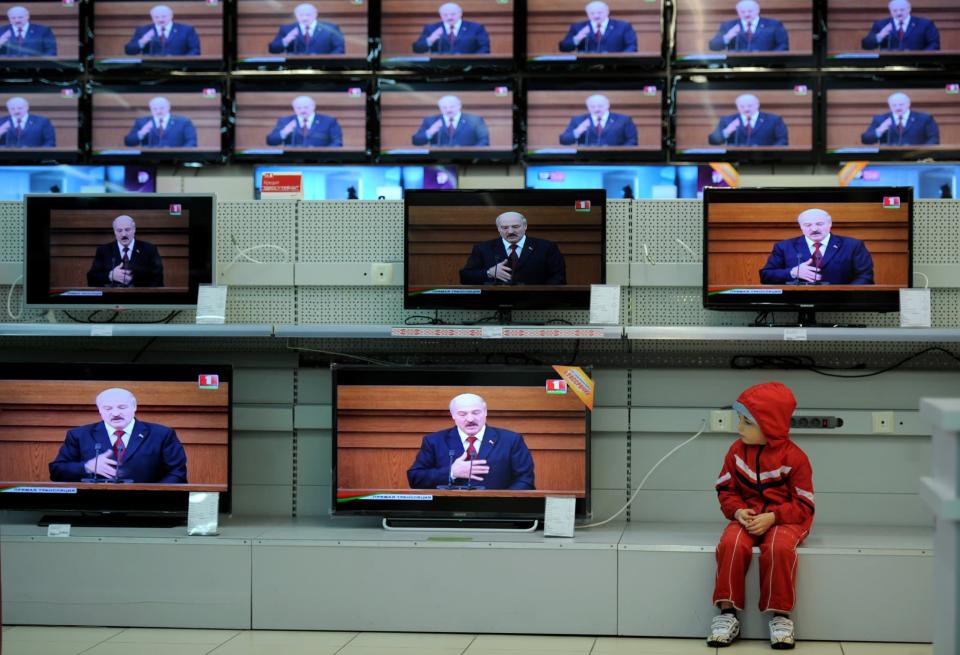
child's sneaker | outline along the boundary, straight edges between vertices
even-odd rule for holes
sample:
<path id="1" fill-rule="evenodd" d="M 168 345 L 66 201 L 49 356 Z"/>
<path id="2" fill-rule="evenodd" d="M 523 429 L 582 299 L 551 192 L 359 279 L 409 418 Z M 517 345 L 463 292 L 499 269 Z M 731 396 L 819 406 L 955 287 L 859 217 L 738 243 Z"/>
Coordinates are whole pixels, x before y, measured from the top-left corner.
<path id="1" fill-rule="evenodd" d="M 740 631 L 740 623 L 738 619 L 734 614 L 726 613 L 721 613 L 714 617 L 711 624 L 711 633 L 707 640 L 707 645 L 711 647 L 725 647 L 730 645 L 738 638 Z"/>
<path id="2" fill-rule="evenodd" d="M 794 633 L 794 624 L 791 619 L 783 616 L 776 615 L 769 621 L 770 640 L 771 648 L 780 650 L 783 649 L 793 649 L 795 646 Z"/>

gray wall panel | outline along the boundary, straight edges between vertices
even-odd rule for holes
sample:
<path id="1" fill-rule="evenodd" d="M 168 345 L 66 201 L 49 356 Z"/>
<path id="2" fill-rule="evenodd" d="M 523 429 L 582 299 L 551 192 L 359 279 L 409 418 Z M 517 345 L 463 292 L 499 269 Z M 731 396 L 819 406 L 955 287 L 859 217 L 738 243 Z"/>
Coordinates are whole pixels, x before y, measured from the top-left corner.
<path id="1" fill-rule="evenodd" d="M 292 502 L 293 490 L 290 484 L 265 484 L 261 485 L 247 484 L 235 484 L 233 488 L 233 514 L 237 516 L 280 517 L 289 517 L 292 513 Z"/>
<path id="2" fill-rule="evenodd" d="M 290 484 L 292 480 L 292 441 L 287 434 L 271 432 L 236 432 L 233 441 L 233 471 L 235 483 L 255 485 L 280 484 Z"/>
<path id="3" fill-rule="evenodd" d="M 258 369 L 238 368 L 234 371 L 235 387 L 233 397 L 235 403 L 250 405 L 276 404 L 293 403 L 294 372 L 292 368 L 282 369 Z"/>
<path id="4" fill-rule="evenodd" d="M 594 369 L 592 376 L 596 386 L 595 408 L 600 407 L 624 407 L 627 403 L 627 371 L 623 369 Z"/>
<path id="5" fill-rule="evenodd" d="M 301 368 L 298 372 L 298 388 L 299 402 L 306 404 L 327 405 L 331 402 L 332 377 L 330 370 L 326 368 Z"/>
<path id="6" fill-rule="evenodd" d="M 267 406 L 235 405 L 233 415 L 233 430 L 238 431 L 259 431 L 290 432 L 293 426 L 293 411 L 290 405 L 283 406 L 279 405 L 273 406 Z"/>
<path id="7" fill-rule="evenodd" d="M 300 484 L 297 488 L 297 513 L 298 517 L 326 517 L 330 515 L 331 497 L 331 488 L 329 484 L 323 485 Z"/>
<path id="8" fill-rule="evenodd" d="M 625 434 L 621 433 L 598 433 L 594 432 L 591 441 L 591 484 L 594 489 L 602 488 L 607 489 L 625 489 L 627 484 L 628 465 L 626 448 L 627 444 Z"/>
<path id="9" fill-rule="evenodd" d="M 298 430 L 298 483 L 312 485 L 323 484 L 327 485 L 331 484 L 332 464 L 332 437 L 329 430 Z"/>

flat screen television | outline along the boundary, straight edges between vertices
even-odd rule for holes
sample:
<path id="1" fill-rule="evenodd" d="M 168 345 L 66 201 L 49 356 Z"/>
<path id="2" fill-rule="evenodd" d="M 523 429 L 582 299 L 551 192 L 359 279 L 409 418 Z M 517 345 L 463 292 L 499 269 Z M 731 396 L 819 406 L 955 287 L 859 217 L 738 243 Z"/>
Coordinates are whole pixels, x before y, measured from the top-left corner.
<path id="1" fill-rule="evenodd" d="M 892 163 L 869 163 L 861 168 L 846 184 L 851 187 L 911 186 L 913 190 L 915 199 L 954 199 L 960 196 L 960 164 L 950 163 L 898 164 Z"/>
<path id="2" fill-rule="evenodd" d="M 227 33 L 223 2 L 219 0 L 166 0 L 162 3 L 142 2 L 129 2 L 125 0 L 95 0 L 93 11 L 94 66 L 103 69 L 123 67 L 137 69 L 217 70 L 225 68 L 224 38 Z"/>
<path id="3" fill-rule="evenodd" d="M 728 183 L 721 174 L 707 165 L 682 164 L 678 165 L 604 165 L 530 165 L 526 167 L 526 188 L 531 189 L 606 189 L 607 199 L 653 199 L 702 198 L 703 189 L 707 186 L 727 187 Z"/>
<path id="4" fill-rule="evenodd" d="M 590 410 L 552 367 L 385 367 L 333 366 L 333 454 L 332 511 L 334 516 L 375 515 L 398 519 L 542 519 L 546 496 L 575 496 L 577 516 L 586 517 L 590 512 Z M 470 453 L 470 436 L 477 438 Z"/>
<path id="5" fill-rule="evenodd" d="M 541 157 L 594 160 L 664 158 L 662 128 L 663 80 L 652 79 L 645 82 L 640 80 L 632 83 L 610 83 L 557 81 L 547 82 L 529 81 L 527 91 L 526 152 L 528 157 Z"/>
<path id="6" fill-rule="evenodd" d="M 509 69 L 512 65 L 514 48 L 514 0 L 460 0 L 456 2 L 437 1 L 412 4 L 404 0 L 381 0 L 380 11 L 382 48 L 380 61 L 382 66 L 438 70 L 462 71 L 466 69 L 499 68 Z"/>
<path id="7" fill-rule="evenodd" d="M 15 0 L 0 3 L 0 63 L 7 69 L 34 69 L 61 68 L 78 69 L 81 65 L 81 45 L 80 32 L 82 3 L 74 0 Z"/>
<path id="8" fill-rule="evenodd" d="M 325 69 L 348 68 L 355 69 L 368 68 L 368 16 L 371 3 L 364 0 L 325 0 L 321 2 L 303 2 L 299 0 L 239 0 L 236 4 L 236 54 L 238 66 L 242 68 L 304 68 L 321 66 Z"/>
<path id="9" fill-rule="evenodd" d="M 52 84 L 4 84 L 0 85 L 0 161 L 32 163 L 49 162 L 71 162 L 79 159 L 82 148 L 79 139 L 79 126 L 82 122 L 79 107 L 81 92 L 80 86 L 71 83 L 60 86 Z"/>
<path id="10" fill-rule="evenodd" d="M 816 311 L 847 312 L 886 312 L 899 310 L 899 289 L 912 287 L 912 239 L 913 189 L 906 187 L 848 188 L 777 188 L 705 189 L 703 204 L 704 261 L 703 266 L 703 301 L 705 308 L 723 310 L 736 309 L 767 313 L 781 311 L 799 312 L 801 325 L 816 325 Z"/>
<path id="11" fill-rule="evenodd" d="M 825 90 L 826 156 L 835 158 L 855 156 L 865 159 L 915 159 L 928 158 L 955 160 L 960 156 L 960 77 L 934 79 L 915 76 L 909 79 L 901 77 L 835 78 L 827 81 Z"/>
<path id="12" fill-rule="evenodd" d="M 453 166 L 300 166 L 261 165 L 254 168 L 254 197 L 261 200 L 262 177 L 264 173 L 280 174 L 298 172 L 302 175 L 303 200 L 402 200 L 406 189 L 457 189 L 457 169 Z"/>
<path id="13" fill-rule="evenodd" d="M 0 200 L 13 201 L 21 201 L 26 194 L 49 193 L 53 194 L 66 193 L 153 193 L 156 189 L 156 167 L 151 165 L 118 165 L 104 166 L 62 165 L 40 166 L 24 165 L 20 166 L 0 166 Z"/>
<path id="14" fill-rule="evenodd" d="M 105 195 L 46 194 L 25 196 L 25 304 L 29 306 L 64 309 L 79 308 L 103 310 L 117 308 L 182 309 L 196 306 L 199 285 L 213 282 L 215 239 L 215 196 L 211 194 L 111 194 Z"/>
<path id="15" fill-rule="evenodd" d="M 111 517 L 120 523 L 145 514 L 148 522 L 167 516 L 181 519 L 186 515 L 189 491 L 219 492 L 221 513 L 231 509 L 232 368 L 224 365 L 179 365 L 80 363 L 20 363 L 3 365 L 0 380 L 3 400 L 0 404 L 0 450 L 0 509 L 71 513 L 75 515 L 57 520 L 82 525 L 84 512 L 95 522 Z M 117 430 L 122 431 L 121 444 L 117 444 Z"/>
<path id="16" fill-rule="evenodd" d="M 504 314 L 516 309 L 588 309 L 591 285 L 605 283 L 605 213 L 606 193 L 603 189 L 574 190 L 408 191 L 404 200 L 405 229 L 404 304 L 405 309 L 491 309 Z"/>

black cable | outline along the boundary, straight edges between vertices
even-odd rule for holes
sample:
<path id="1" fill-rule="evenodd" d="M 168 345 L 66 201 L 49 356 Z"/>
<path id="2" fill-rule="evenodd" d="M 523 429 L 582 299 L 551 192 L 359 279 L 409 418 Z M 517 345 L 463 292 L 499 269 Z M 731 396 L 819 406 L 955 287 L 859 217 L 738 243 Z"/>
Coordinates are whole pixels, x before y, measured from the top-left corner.
<path id="1" fill-rule="evenodd" d="M 829 377 L 848 378 L 865 378 L 881 374 L 897 368 L 908 362 L 929 352 L 940 352 L 945 354 L 960 363 L 960 356 L 946 349 L 934 345 L 909 356 L 890 366 L 870 373 L 850 375 L 843 375 L 824 372 L 820 367 L 808 369 L 812 372 Z"/>
<path id="2" fill-rule="evenodd" d="M 443 325 L 446 323 L 437 317 L 432 317 L 424 315 L 410 315 L 404 321 L 404 325 Z M 421 319 L 415 322 L 414 319 Z"/>
<path id="3" fill-rule="evenodd" d="M 158 337 L 154 336 L 147 340 L 146 344 L 135 354 L 130 363 L 136 363 L 139 359 L 157 339 Z"/>
<path id="4" fill-rule="evenodd" d="M 575 340 L 575 345 L 572 356 L 567 364 L 569 366 L 575 365 L 579 352 L 581 340 L 579 338 Z"/>
<path id="5" fill-rule="evenodd" d="M 932 346 L 912 354 L 889 366 L 869 373 L 847 375 L 827 372 L 833 370 L 867 369 L 866 363 L 859 363 L 852 366 L 837 367 L 818 365 L 812 357 L 800 355 L 796 356 L 776 355 L 737 355 L 731 358 L 730 367 L 737 370 L 766 369 L 806 370 L 823 376 L 841 378 L 862 378 L 875 376 L 896 369 L 910 361 L 931 352 L 938 352 L 943 353 L 960 363 L 960 356 L 948 350 L 938 346 Z"/>

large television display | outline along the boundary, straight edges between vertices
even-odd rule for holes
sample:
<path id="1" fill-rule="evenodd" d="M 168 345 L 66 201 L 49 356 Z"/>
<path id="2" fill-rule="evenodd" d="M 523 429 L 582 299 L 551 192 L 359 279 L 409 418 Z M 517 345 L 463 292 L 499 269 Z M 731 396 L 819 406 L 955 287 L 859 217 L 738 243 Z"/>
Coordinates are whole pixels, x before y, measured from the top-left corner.
<path id="1" fill-rule="evenodd" d="M 199 285 L 213 282 L 215 203 L 214 195 L 155 194 L 69 195 L 65 193 L 25 196 L 25 301 L 28 306 L 68 309 L 72 307 L 107 309 L 122 307 L 155 308 L 184 308 L 196 306 Z"/>
<path id="2" fill-rule="evenodd" d="M 464 367 L 458 368 L 333 366 L 333 516 L 368 514 L 396 518 L 543 518 L 545 496 L 575 496 L 577 516 L 587 516 L 590 511 L 590 411 L 552 367 Z"/>
<path id="3" fill-rule="evenodd" d="M 526 167 L 526 188 L 551 190 L 564 189 L 605 189 L 608 199 L 653 199 L 702 198 L 703 190 L 706 186 L 724 187 L 729 186 L 723 175 L 707 165 L 682 165 L 651 165 L 639 166 L 617 165 L 585 165 L 575 166 L 553 165 L 532 165 Z"/>
<path id="4" fill-rule="evenodd" d="M 848 182 L 849 187 L 875 187 L 912 186 L 915 199 L 954 199 L 960 197 L 960 164 L 954 163 L 895 164 L 891 163 L 870 163 L 854 175 Z"/>
<path id="5" fill-rule="evenodd" d="M 80 67 L 80 2 L 59 0 L 27 0 L 18 2 L 0 2 L 0 62 L 5 68 L 12 69 L 19 68 Z"/>
<path id="6" fill-rule="evenodd" d="M 0 160 L 36 163 L 40 161 L 75 161 L 80 155 L 78 128 L 80 123 L 79 102 L 81 91 L 78 86 L 68 85 L 60 87 L 49 84 L 0 84 Z"/>
<path id="7" fill-rule="evenodd" d="M 261 200 L 262 176 L 266 173 L 285 173 L 300 172 L 302 177 L 303 200 L 401 200 L 406 189 L 457 189 L 457 168 L 450 166 L 302 166 L 261 165 L 254 168 L 254 197 Z"/>
<path id="8" fill-rule="evenodd" d="M 189 491 L 219 492 L 221 512 L 230 511 L 230 447 L 232 420 L 232 368 L 222 365 L 190 365 L 35 363 L 3 366 L 0 376 L 4 411 L 0 413 L 0 509 L 143 514 L 186 514 Z M 78 518 L 61 522 L 80 523 Z"/>
<path id="9" fill-rule="evenodd" d="M 589 308 L 590 285 L 605 282 L 605 190 L 578 190 L 547 191 L 527 190 L 479 191 L 409 191 L 405 197 L 405 308 L 448 309 L 491 309 L 503 312 L 515 309 Z"/>
<path id="10" fill-rule="evenodd" d="M 758 312 L 797 311 L 807 319 L 800 322 L 815 324 L 814 311 L 823 310 L 846 312 L 899 310 L 899 289 L 912 287 L 912 234 L 913 192 L 911 187 L 845 188 L 779 188 L 705 189 L 703 204 L 704 218 L 703 300 L 707 309 L 744 309 Z"/>
<path id="11" fill-rule="evenodd" d="M 74 166 L 70 165 L 36 166 L 0 166 L 0 200 L 11 201 L 21 201 L 25 195 L 44 193 L 58 194 L 63 193 L 151 193 L 156 191 L 156 168 L 151 165 Z"/>

